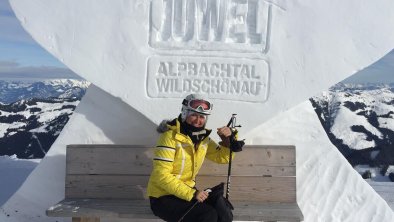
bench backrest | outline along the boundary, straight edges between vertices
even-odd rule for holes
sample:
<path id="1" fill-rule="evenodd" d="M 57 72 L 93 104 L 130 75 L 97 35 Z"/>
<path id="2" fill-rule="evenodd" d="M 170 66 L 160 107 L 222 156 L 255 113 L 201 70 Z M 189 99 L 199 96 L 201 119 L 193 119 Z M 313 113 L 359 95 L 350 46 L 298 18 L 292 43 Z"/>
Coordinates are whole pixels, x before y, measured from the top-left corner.
<path id="1" fill-rule="evenodd" d="M 146 199 L 145 192 L 152 166 L 153 148 L 149 147 L 129 145 L 67 145 L 67 152 L 66 179 L 65 192 L 66 198 L 119 198 Z M 235 201 L 258 202 L 281 202 L 285 203 L 296 202 L 296 158 L 294 146 L 262 146 L 245 146 L 242 152 L 236 153 L 233 161 L 230 194 L 230 200 Z M 226 182 L 228 164 L 216 164 L 206 159 L 197 179 L 197 188 L 204 188 L 211 187 L 221 182 Z"/>

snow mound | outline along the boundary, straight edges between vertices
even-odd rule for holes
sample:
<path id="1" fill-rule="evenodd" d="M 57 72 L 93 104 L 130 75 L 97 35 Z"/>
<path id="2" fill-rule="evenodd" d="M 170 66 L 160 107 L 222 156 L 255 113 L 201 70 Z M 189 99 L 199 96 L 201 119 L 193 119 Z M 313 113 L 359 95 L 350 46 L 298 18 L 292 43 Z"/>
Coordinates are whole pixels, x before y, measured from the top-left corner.
<path id="1" fill-rule="evenodd" d="M 384 200 L 363 180 L 359 173 L 355 171 L 334 145 L 332 145 L 325 132 L 310 103 L 305 102 L 284 113 L 280 114 L 269 121 L 261 125 L 246 135 L 246 142 L 253 144 L 275 144 L 279 145 L 288 144 L 296 145 L 297 160 L 297 194 L 298 202 L 305 218 L 305 222 L 327 221 L 336 222 L 351 221 L 364 222 L 390 222 L 394 221 L 394 213 Z"/>

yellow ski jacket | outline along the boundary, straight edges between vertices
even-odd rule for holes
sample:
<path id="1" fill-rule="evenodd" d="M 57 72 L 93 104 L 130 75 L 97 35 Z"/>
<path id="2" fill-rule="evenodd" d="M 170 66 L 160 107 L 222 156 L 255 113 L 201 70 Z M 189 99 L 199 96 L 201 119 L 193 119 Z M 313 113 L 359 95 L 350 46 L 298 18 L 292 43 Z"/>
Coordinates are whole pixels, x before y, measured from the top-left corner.
<path id="1" fill-rule="evenodd" d="M 154 152 L 153 165 L 153 169 L 148 183 L 147 192 L 148 196 L 157 198 L 166 195 L 174 195 L 182 199 L 189 201 L 192 199 L 196 191 L 193 187 L 195 186 L 195 179 L 204 161 L 205 157 L 214 162 L 224 164 L 229 162 L 229 157 L 230 149 L 226 147 L 219 145 L 212 140 L 208 136 L 198 144 L 196 144 L 197 148 L 193 147 L 195 146 L 189 136 L 180 133 L 180 124 L 177 118 L 175 120 L 167 124 L 168 130 L 162 133 L 159 138 Z M 211 131 L 207 129 L 208 135 Z"/>

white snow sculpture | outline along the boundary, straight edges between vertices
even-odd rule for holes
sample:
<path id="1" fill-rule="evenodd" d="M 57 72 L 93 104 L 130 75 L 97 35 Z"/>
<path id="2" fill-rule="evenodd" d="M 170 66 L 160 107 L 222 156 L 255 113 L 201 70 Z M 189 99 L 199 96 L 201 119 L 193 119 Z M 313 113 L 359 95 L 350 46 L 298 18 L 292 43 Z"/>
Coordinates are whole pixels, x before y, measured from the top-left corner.
<path id="1" fill-rule="evenodd" d="M 394 16 L 389 9 L 394 7 L 394 3 L 389 0 L 376 1 L 340 0 L 315 1 L 311 0 L 285 1 L 257 0 L 154 0 L 150 1 L 134 0 L 127 1 L 115 0 L 103 0 L 98 3 L 93 0 L 78 1 L 74 0 L 12 0 L 11 5 L 23 26 L 37 42 L 79 75 L 116 97 L 121 99 L 157 124 L 164 118 L 169 118 L 178 112 L 181 98 L 192 91 L 207 94 L 214 99 L 216 114 L 209 121 L 214 126 L 223 124 L 232 113 L 237 113 L 246 123 L 244 130 L 248 131 L 276 114 L 301 102 L 318 92 L 329 87 L 374 62 L 392 49 L 394 45 Z"/>
<path id="2" fill-rule="evenodd" d="M 294 120 L 294 116 L 301 115 L 298 121 L 276 121 L 267 125 L 261 125 L 265 121 L 374 62 L 394 48 L 394 15 L 390 10 L 394 5 L 393 1 L 328 0 L 324 1 L 306 0 L 230 0 L 226 1 L 206 0 L 197 1 L 191 0 L 103 0 L 99 2 L 91 0 L 12 0 L 11 5 L 27 31 L 46 49 L 74 71 L 98 87 L 92 86 L 81 102 L 74 115 L 45 158 L 20 189 L 1 209 L 0 222 L 54 221 L 44 216 L 45 209 L 62 198 L 64 191 L 64 150 L 67 143 L 136 143 L 153 144 L 155 139 L 154 126 L 164 118 L 174 117 L 180 110 L 181 97 L 191 92 L 208 93 L 215 105 L 209 125 L 214 127 L 225 124 L 231 113 L 237 113 L 244 124 L 242 130 L 245 134 L 249 132 L 248 143 L 259 143 L 272 142 L 271 137 L 251 130 L 257 127 L 276 126 L 276 132 L 283 137 L 283 141 L 301 146 L 297 153 L 298 175 L 303 181 L 298 181 L 299 191 L 298 200 L 307 221 L 393 221 L 393 212 L 378 195 L 357 177 L 355 172 L 347 165 L 341 169 L 340 183 L 333 183 L 333 171 L 336 165 L 348 163 L 343 159 L 327 161 L 327 168 L 322 166 L 320 159 L 328 156 L 316 154 L 309 156 L 316 146 L 325 147 L 331 158 L 337 158 L 337 153 L 327 140 L 316 135 L 318 121 L 314 119 L 310 107 L 292 110 L 286 114 Z M 369 206 L 359 202 L 375 204 L 368 210 L 359 211 Z M 363 197 L 358 194 L 357 190 L 369 193 Z M 355 184 L 361 188 L 352 189 Z M 306 180 L 314 182 L 309 185 Z"/>

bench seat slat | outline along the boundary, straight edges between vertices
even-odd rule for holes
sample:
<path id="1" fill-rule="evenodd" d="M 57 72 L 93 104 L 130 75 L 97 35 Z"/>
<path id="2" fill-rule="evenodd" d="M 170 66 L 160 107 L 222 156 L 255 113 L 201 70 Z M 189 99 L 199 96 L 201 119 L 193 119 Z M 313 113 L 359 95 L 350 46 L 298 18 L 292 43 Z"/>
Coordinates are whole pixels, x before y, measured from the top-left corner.
<path id="1" fill-rule="evenodd" d="M 107 145 L 107 147 L 103 145 L 99 146 L 89 146 L 82 149 L 74 145 L 67 148 L 67 174 L 151 174 L 151 169 L 153 153 L 153 148 L 140 147 L 130 146 L 127 150 L 127 146 L 115 146 Z M 232 175 L 264 175 L 287 176 L 295 176 L 295 150 L 287 146 L 281 147 L 263 146 L 259 147 L 253 146 L 245 146 L 244 151 L 236 154 L 233 164 Z M 220 165 L 207 160 L 201 169 L 199 175 L 227 175 L 227 164 Z"/>
<path id="2" fill-rule="evenodd" d="M 300 221 L 304 220 L 303 216 L 299 207 L 297 203 L 261 203 L 257 204 L 253 203 L 238 202 L 234 202 L 234 208 L 235 208 L 233 212 L 234 216 L 234 220 L 245 220 L 250 221 L 248 220 L 256 221 L 254 220 L 273 221 Z"/>
<path id="3" fill-rule="evenodd" d="M 146 187 L 150 175 L 67 175 L 66 182 L 66 198 L 122 198 L 142 199 L 146 198 Z M 252 200 L 256 202 L 296 202 L 296 177 L 257 177 L 249 176 L 245 177 L 237 176 L 231 176 L 231 199 L 238 201 Z M 222 182 L 226 182 L 226 176 L 199 176 L 197 179 L 197 188 L 202 189 L 212 187 Z"/>
<path id="4" fill-rule="evenodd" d="M 146 219 L 148 221 L 162 221 L 153 215 L 150 209 L 148 200 L 131 200 L 109 199 L 65 199 L 46 211 L 47 215 L 51 217 L 110 217 Z M 300 221 L 304 219 L 296 203 L 276 203 L 256 204 L 245 202 L 232 202 L 235 208 L 234 213 L 234 220 L 262 220 L 267 221 L 271 220 L 290 221 Z"/>
<path id="5" fill-rule="evenodd" d="M 235 201 L 262 202 L 296 202 L 296 177 L 274 177 L 240 176 L 231 176 L 230 193 L 230 199 Z M 201 189 L 212 187 L 222 182 L 226 182 L 227 177 L 211 176 L 199 176 L 197 179 L 197 187 Z"/>

